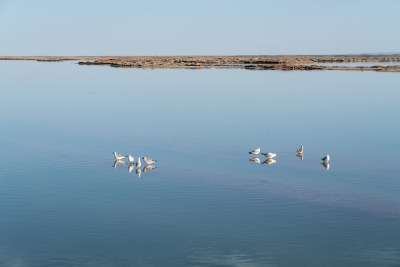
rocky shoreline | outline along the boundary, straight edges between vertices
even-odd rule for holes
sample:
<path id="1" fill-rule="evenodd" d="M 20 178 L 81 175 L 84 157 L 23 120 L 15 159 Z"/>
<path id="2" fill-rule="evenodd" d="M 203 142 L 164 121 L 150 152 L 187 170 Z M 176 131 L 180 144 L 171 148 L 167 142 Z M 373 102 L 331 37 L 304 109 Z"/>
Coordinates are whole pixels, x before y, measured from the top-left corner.
<path id="1" fill-rule="evenodd" d="M 57 62 L 70 60 L 77 61 L 81 65 L 105 65 L 113 67 L 140 68 L 187 68 L 191 69 L 212 68 L 228 68 L 256 70 L 282 70 L 286 71 L 299 70 L 333 70 L 366 71 L 400 72 L 400 54 L 380 55 L 373 55 L 367 54 L 365 55 L 294 55 L 258 56 L 78 56 L 74 57 L 42 56 L 25 57 L 21 56 L 0 57 L 0 60 L 32 60 L 50 62 Z M 377 62 L 371 66 L 333 66 L 319 65 L 319 63 L 356 63 L 359 62 Z M 399 64 L 387 66 L 380 65 L 379 62 L 398 62 Z"/>

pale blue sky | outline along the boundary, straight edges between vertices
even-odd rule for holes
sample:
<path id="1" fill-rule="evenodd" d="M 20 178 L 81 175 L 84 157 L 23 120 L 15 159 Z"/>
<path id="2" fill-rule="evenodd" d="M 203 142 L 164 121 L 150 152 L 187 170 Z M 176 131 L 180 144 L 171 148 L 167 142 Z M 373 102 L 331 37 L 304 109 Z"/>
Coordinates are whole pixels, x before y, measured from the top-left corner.
<path id="1" fill-rule="evenodd" d="M 0 0 L 0 55 L 227 55 L 250 54 L 320 54 L 400 52 L 400 1 L 394 0 L 336 1 L 306 0 L 302 1 L 220 0 L 185 1 L 181 0 L 160 1 L 156 0 L 138 1 L 116 0 L 64 0 Z"/>

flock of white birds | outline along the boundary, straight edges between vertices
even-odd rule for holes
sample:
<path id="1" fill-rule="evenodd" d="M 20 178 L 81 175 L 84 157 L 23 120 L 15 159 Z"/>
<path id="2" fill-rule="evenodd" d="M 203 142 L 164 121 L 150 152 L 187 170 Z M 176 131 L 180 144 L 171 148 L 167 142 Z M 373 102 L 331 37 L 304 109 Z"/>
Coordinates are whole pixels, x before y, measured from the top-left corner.
<path id="1" fill-rule="evenodd" d="M 143 168 L 143 170 L 139 168 L 142 166 L 141 158 L 139 156 L 135 163 L 135 158 L 130 155 L 126 155 L 118 154 L 117 152 L 113 152 L 115 160 L 113 167 L 116 168 L 117 166 L 124 165 L 128 163 L 128 170 L 130 174 L 136 166 L 136 173 L 140 179 L 142 171 L 145 173 L 154 169 L 158 167 L 151 165 L 157 162 L 157 161 L 150 158 L 144 157 L 142 158 L 144 163 L 146 164 Z M 268 165 L 276 163 L 276 159 L 277 155 L 276 153 L 266 152 L 268 153 L 262 153 L 261 154 L 267 158 L 261 163 Z M 261 160 L 257 157 L 261 152 L 261 148 L 256 148 L 248 153 L 256 156 L 248 161 L 251 161 L 260 164 Z M 321 158 L 323 162 L 321 163 L 328 171 L 330 167 L 329 163 L 330 155 L 326 155 L 325 157 Z M 297 149 L 297 157 L 303 160 L 303 153 L 304 149 L 303 145 Z M 124 158 L 128 158 L 128 162 L 123 161 Z"/>
<path id="2" fill-rule="evenodd" d="M 262 153 L 260 154 L 264 156 L 267 158 L 261 163 L 264 164 L 272 164 L 276 163 L 276 159 L 277 155 L 278 154 L 269 152 L 267 153 Z M 257 148 L 249 152 L 249 154 L 253 155 L 257 155 L 255 157 L 250 159 L 249 161 L 250 161 L 260 164 L 261 160 L 258 158 L 258 154 L 261 152 L 261 148 Z M 327 155 L 324 157 L 320 159 L 324 162 L 321 163 L 328 171 L 330 167 L 329 163 L 330 157 L 331 156 Z M 303 154 L 304 148 L 302 144 L 301 147 L 297 149 L 297 154 L 296 156 L 302 160 L 303 160 Z"/>
<path id="3" fill-rule="evenodd" d="M 115 160 L 113 167 L 116 168 L 116 167 L 121 165 L 125 165 L 127 162 L 123 161 L 123 159 L 128 158 L 128 171 L 130 174 L 134 169 L 136 165 L 136 173 L 139 178 L 140 178 L 142 171 L 145 173 L 154 169 L 158 167 L 151 165 L 153 164 L 157 162 L 157 161 L 150 158 L 144 157 L 142 158 L 145 165 L 141 171 L 140 167 L 142 166 L 141 158 L 139 157 L 138 157 L 136 162 L 135 163 L 135 158 L 130 155 L 126 155 L 118 154 L 117 152 L 113 152 Z"/>

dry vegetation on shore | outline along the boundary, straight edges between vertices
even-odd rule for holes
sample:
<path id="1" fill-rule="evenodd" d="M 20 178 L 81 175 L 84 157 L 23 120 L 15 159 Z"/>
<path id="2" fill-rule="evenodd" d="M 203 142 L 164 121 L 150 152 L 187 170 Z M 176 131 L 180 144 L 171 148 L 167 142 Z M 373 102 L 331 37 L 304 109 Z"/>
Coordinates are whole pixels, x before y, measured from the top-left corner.
<path id="1" fill-rule="evenodd" d="M 106 65 L 114 67 L 148 68 L 237 68 L 259 70 L 344 70 L 400 72 L 400 54 L 384 55 L 374 55 L 366 54 L 364 55 L 294 55 L 258 56 L 87 56 L 65 57 L 54 56 L 12 57 L 0 57 L 0 60 L 26 60 L 47 61 L 54 62 L 70 60 L 78 61 L 82 65 Z M 345 63 L 348 62 L 377 62 L 372 66 L 329 66 L 317 65 L 320 63 Z M 399 65 L 385 66 L 380 65 L 379 62 L 399 62 Z"/>

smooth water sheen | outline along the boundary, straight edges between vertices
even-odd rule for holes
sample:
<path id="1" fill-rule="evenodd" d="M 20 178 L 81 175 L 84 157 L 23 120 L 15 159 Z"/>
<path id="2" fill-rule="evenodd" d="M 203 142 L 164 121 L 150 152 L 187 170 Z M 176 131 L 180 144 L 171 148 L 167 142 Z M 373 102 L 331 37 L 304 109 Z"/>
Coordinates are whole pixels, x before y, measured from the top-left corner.
<path id="1" fill-rule="evenodd" d="M 123 69 L 100 66 L 80 66 L 71 62 L 58 63 L 19 61 L 0 61 L 1 84 L 0 113 L 0 266 L 280 266 L 397 266 L 400 262 L 400 122 L 400 75 L 396 73 L 333 71 L 257 71 L 226 69 L 176 70 Z M 146 156 L 158 160 L 156 169 L 142 173 L 140 178 L 124 164 L 113 169 L 113 151 L 138 157 Z M 249 151 L 258 147 L 264 152 L 278 153 L 276 164 L 259 164 L 250 161 Z M 319 159 L 327 154 L 331 156 L 330 169 L 326 170 Z M 296 149 L 304 144 L 304 161 L 296 157 Z"/>
<path id="2" fill-rule="evenodd" d="M 311 65 L 317 64 L 315 65 L 330 66 L 339 66 L 356 67 L 361 66 L 365 67 L 376 66 L 387 66 L 400 65 L 400 62 L 316 62 L 318 63 L 314 63 Z"/>

